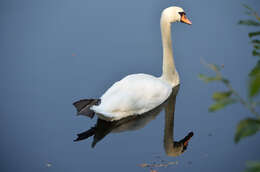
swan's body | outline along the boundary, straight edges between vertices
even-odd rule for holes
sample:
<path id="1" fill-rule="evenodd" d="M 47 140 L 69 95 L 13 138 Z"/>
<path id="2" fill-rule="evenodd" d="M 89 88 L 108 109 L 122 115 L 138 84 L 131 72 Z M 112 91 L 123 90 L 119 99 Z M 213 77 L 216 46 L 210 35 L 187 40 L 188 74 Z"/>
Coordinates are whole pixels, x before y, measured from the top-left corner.
<path id="1" fill-rule="evenodd" d="M 101 118 L 107 120 L 107 119 L 112 120 L 117 120 L 126 117 L 130 115 L 135 115 L 144 113 L 156 107 L 165 101 L 170 95 L 172 90 L 172 86 L 170 84 L 163 80 L 150 75 L 144 74 L 133 74 L 135 75 L 130 75 L 117 82 L 111 87 L 107 90 L 101 98 L 101 104 L 92 107 L 91 109 L 95 111 L 99 116 Z"/>
<path id="2" fill-rule="evenodd" d="M 89 108 L 93 111 L 102 119 L 109 121 L 118 120 L 129 116 L 134 115 L 142 114 L 158 106 L 164 102 L 171 94 L 173 87 L 179 84 L 179 76 L 176 70 L 173 57 L 171 34 L 171 23 L 174 22 L 181 21 L 186 23 L 191 24 L 191 23 L 185 16 L 183 9 L 179 7 L 170 7 L 165 9 L 162 13 L 160 22 L 162 35 L 163 55 L 163 71 L 161 77 L 155 77 L 150 75 L 144 74 L 135 74 L 127 76 L 121 80 L 112 85 L 101 97 L 101 103 L 86 108 Z"/>

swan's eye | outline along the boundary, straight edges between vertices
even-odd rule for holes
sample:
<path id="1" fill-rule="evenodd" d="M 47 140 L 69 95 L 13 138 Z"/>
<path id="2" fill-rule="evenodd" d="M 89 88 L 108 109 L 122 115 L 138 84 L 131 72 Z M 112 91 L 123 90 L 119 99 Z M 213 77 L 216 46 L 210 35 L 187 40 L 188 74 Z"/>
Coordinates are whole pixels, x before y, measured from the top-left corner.
<path id="1" fill-rule="evenodd" d="M 192 24 L 190 20 L 186 17 L 186 13 L 184 12 L 179 12 L 180 16 L 181 16 L 180 19 L 181 22 L 191 25 Z"/>
<path id="2" fill-rule="evenodd" d="M 179 12 L 180 16 L 183 17 L 181 16 L 186 15 L 186 13 L 184 12 Z"/>

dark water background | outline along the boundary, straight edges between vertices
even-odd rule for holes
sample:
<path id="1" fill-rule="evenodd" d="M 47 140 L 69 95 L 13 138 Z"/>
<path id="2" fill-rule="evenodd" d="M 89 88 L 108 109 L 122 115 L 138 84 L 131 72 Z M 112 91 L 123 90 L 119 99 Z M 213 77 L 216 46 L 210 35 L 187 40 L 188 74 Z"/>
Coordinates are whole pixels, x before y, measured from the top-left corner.
<path id="1" fill-rule="evenodd" d="M 149 171 L 138 166 L 138 164 L 154 161 L 159 154 L 163 160 L 178 161 L 178 165 L 174 165 L 167 168 L 157 169 L 161 171 L 235 171 L 241 171 L 244 167 L 245 161 L 259 159 L 259 135 L 246 139 L 235 145 L 233 140 L 236 124 L 242 118 L 250 115 L 248 111 L 239 105 L 233 105 L 214 114 L 209 114 L 207 108 L 212 102 L 210 98 L 212 92 L 224 88 L 220 85 L 206 85 L 197 79 L 197 74 L 210 72 L 200 63 L 200 57 L 211 63 L 225 64 L 224 72 L 226 76 L 230 77 L 234 87 L 246 97 L 246 90 L 247 73 L 254 63 L 254 58 L 250 57 L 251 49 L 247 33 L 255 29 L 236 25 L 239 19 L 247 18 L 241 3 L 247 3 L 258 11 L 260 6 L 257 0 L 244 1 L 232 0 L 207 1 L 209 0 L 165 1 L 152 0 L 146 1 L 133 1 L 113 0 L 108 1 L 80 0 L 75 1 L 69 0 L 1 0 L 0 5 L 0 44 L 0 75 L 1 79 L 0 90 L 1 99 L 0 108 L 1 115 L 0 170 L 5 172 L 18 171 L 114 171 Z M 72 102 L 82 98 L 98 97 L 116 81 L 129 74 L 142 72 L 159 76 L 161 72 L 162 54 L 159 22 L 161 10 L 172 5 L 182 6 L 193 23 L 192 27 L 182 24 L 173 24 L 173 33 L 174 53 L 176 64 L 181 80 L 181 86 L 177 98 L 175 116 L 175 138 L 180 139 L 190 131 L 194 131 L 194 136 L 191 141 L 188 150 L 180 157 L 166 157 L 163 148 L 163 139 L 164 117 L 163 113 L 141 130 L 109 135 L 92 150 L 90 140 L 74 143 L 77 133 L 85 130 L 94 125 L 96 119 L 92 120 L 84 117 L 77 117 Z M 51 167 L 47 167 L 47 163 L 51 163 Z"/>

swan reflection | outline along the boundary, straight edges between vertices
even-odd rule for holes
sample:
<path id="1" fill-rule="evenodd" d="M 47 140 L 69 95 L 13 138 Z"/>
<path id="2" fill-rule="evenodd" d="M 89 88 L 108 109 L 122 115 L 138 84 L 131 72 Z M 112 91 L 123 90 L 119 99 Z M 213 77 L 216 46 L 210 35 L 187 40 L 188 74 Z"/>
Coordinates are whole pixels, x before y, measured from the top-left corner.
<path id="1" fill-rule="evenodd" d="M 95 126 L 84 132 L 77 134 L 78 137 L 73 141 L 78 141 L 86 139 L 93 136 L 93 141 L 91 146 L 94 148 L 97 143 L 103 139 L 106 135 L 110 133 L 123 132 L 131 130 L 137 130 L 142 128 L 146 125 L 151 121 L 155 119 L 158 114 L 165 108 L 165 117 L 164 140 L 164 147 L 165 153 L 169 156 L 178 156 L 182 154 L 187 148 L 189 141 L 193 135 L 193 132 L 188 133 L 184 138 L 179 141 L 174 141 L 173 137 L 174 131 L 174 117 L 176 97 L 179 89 L 179 85 L 174 88 L 170 97 L 162 104 L 156 108 L 148 112 L 141 115 L 136 115 L 121 119 L 121 120 L 109 122 L 98 118 Z"/>

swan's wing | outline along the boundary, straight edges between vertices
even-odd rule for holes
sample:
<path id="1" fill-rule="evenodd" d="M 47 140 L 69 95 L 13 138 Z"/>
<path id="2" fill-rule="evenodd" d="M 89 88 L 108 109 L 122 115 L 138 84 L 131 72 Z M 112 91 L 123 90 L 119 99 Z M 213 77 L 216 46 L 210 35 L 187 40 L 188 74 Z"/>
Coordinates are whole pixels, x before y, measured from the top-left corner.
<path id="1" fill-rule="evenodd" d="M 95 111 L 99 117 L 108 120 L 113 121 L 111 120 L 116 120 L 132 115 L 141 114 L 146 112 L 158 106 L 166 100 L 171 94 L 172 88 L 168 83 L 158 78 L 154 77 L 150 75 L 142 74 L 137 74 L 133 75 L 130 75 L 117 82 L 108 89 L 101 98 L 101 104 L 90 108 Z"/>

